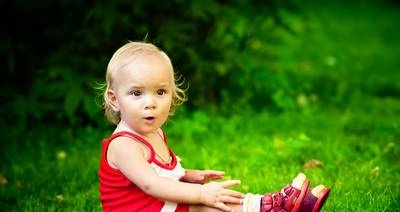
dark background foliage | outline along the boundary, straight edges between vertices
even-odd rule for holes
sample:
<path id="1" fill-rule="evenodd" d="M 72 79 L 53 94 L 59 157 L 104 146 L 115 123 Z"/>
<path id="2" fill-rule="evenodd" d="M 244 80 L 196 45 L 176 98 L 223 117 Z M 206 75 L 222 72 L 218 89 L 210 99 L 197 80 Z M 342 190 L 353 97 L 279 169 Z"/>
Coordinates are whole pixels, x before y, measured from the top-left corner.
<path id="1" fill-rule="evenodd" d="M 0 36 L 1 71 L 2 126 L 15 125 L 17 129 L 25 129 L 35 125 L 52 123 L 71 126 L 102 125 L 104 120 L 99 109 L 100 100 L 95 87 L 102 82 L 108 60 L 116 49 L 129 40 L 147 40 L 163 48 L 171 58 L 177 72 L 183 76 L 188 87 L 189 101 L 186 108 L 202 108 L 211 111 L 233 113 L 245 110 L 265 110 L 279 112 L 308 109 L 322 105 L 342 106 L 357 91 L 380 95 L 399 96 L 400 85 L 392 80 L 397 70 L 389 70 L 384 73 L 392 73 L 376 80 L 376 73 L 369 73 L 365 76 L 349 67 L 340 66 L 344 60 L 373 60 L 374 54 L 360 50 L 370 41 L 364 40 L 360 42 L 360 49 L 335 49 L 331 41 L 315 42 L 319 35 L 311 33 L 317 27 L 308 21 L 313 12 L 303 12 L 304 4 L 298 2 L 270 0 L 236 1 L 197 0 L 187 1 L 178 0 L 157 2 L 116 0 L 112 1 L 15 1 L 0 2 L 2 29 Z M 376 29 L 387 43 L 395 40 L 397 32 L 389 25 L 384 29 Z M 350 3 L 357 6 L 372 5 L 383 7 L 396 7 L 394 2 L 361 2 Z M 385 55 L 385 62 L 390 69 L 395 62 L 394 56 Z M 328 2 L 326 8 L 334 8 L 336 3 Z M 318 3 L 308 2 L 309 11 Z M 383 67 L 379 64 L 363 62 L 363 64 Z M 336 26 L 331 26 L 333 33 Z M 350 56 L 343 56 L 344 51 Z"/>
<path id="2" fill-rule="evenodd" d="M 237 1 L 233 2 L 215 1 L 162 1 L 155 3 L 148 1 L 120 1 L 44 1 L 40 2 L 30 1 L 6 1 L 1 3 L 1 18 L 4 31 L 1 34 L 1 67 L 3 74 L 1 86 L 4 103 L 2 107 L 5 123 L 16 122 L 19 126 L 24 127 L 45 122 L 50 123 L 55 121 L 59 123 L 79 124 L 98 123 L 100 115 L 94 100 L 94 88 L 97 82 L 102 82 L 107 63 L 113 52 L 128 40 L 147 40 L 163 48 L 172 58 L 177 72 L 183 75 L 190 86 L 190 101 L 188 106 L 198 106 L 210 103 L 227 108 L 232 103 L 244 103 L 250 100 L 274 107 L 270 94 L 275 86 L 265 81 L 272 77 L 273 71 L 269 65 L 273 60 L 274 54 L 267 46 L 279 42 L 278 29 L 290 31 L 278 11 L 296 12 L 296 7 L 290 3 L 281 4 L 274 1 Z"/>

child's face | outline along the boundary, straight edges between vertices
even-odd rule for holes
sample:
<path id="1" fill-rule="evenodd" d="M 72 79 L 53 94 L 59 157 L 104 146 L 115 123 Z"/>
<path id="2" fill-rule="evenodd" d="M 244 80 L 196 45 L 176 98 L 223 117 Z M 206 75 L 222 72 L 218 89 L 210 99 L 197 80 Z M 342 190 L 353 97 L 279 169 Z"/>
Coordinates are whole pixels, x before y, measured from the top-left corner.
<path id="1" fill-rule="evenodd" d="M 114 74 L 112 87 L 108 93 L 114 108 L 120 111 L 121 123 L 128 126 L 132 130 L 137 133 L 144 135 L 154 133 L 167 119 L 169 115 L 172 99 L 171 73 L 173 72 L 172 68 L 166 60 L 160 55 L 147 55 L 141 58 L 138 58 Z"/>

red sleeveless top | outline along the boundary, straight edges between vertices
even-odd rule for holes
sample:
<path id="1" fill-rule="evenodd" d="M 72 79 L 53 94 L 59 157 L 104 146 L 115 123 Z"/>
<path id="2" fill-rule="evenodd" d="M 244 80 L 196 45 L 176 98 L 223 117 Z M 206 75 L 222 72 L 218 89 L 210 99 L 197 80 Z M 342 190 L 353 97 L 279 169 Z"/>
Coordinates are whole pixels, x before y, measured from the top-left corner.
<path id="1" fill-rule="evenodd" d="M 100 163 L 100 167 L 98 172 L 100 184 L 100 199 L 102 206 L 104 212 L 118 211 L 139 211 L 150 212 L 161 211 L 165 203 L 165 201 L 157 199 L 145 193 L 118 170 L 110 166 L 107 161 L 107 151 L 110 143 L 115 137 L 124 136 L 133 138 L 134 140 L 142 143 L 148 147 L 150 151 L 150 157 L 148 160 L 149 163 L 153 163 L 162 169 L 173 170 L 179 162 L 174 154 L 170 149 L 170 153 L 172 160 L 170 164 L 165 164 L 161 163 L 155 159 L 155 153 L 150 143 L 141 137 L 133 133 L 127 132 L 118 132 L 103 140 L 102 145 L 102 151 Z M 177 211 L 183 210 L 182 205 L 178 205 Z M 164 141 L 167 143 L 166 138 L 164 133 Z"/>

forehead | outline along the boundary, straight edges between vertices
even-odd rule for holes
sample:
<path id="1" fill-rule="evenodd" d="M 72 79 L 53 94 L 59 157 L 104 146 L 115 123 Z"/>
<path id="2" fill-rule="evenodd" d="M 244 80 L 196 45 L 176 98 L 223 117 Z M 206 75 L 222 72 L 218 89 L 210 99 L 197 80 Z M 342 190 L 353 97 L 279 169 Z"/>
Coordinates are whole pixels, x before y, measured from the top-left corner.
<path id="1" fill-rule="evenodd" d="M 125 65 L 115 72 L 114 79 L 120 83 L 125 82 L 130 82 L 147 83 L 167 81 L 169 83 L 173 77 L 173 69 L 171 63 L 167 57 L 162 54 L 158 53 L 153 53 L 151 54 L 147 54 L 134 57 L 129 59 Z"/>

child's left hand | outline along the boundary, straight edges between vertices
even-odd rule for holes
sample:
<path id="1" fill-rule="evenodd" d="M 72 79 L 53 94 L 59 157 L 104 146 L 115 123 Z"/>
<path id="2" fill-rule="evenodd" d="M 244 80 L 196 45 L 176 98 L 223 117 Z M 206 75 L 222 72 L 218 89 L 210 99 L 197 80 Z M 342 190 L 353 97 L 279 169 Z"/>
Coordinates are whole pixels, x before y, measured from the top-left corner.
<path id="1" fill-rule="evenodd" d="M 223 171 L 207 170 L 186 170 L 185 175 L 186 176 L 183 176 L 181 180 L 185 182 L 200 184 L 203 184 L 211 180 L 223 179 L 224 173 Z"/>

